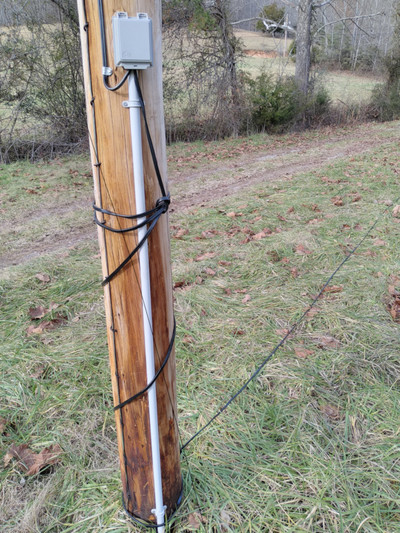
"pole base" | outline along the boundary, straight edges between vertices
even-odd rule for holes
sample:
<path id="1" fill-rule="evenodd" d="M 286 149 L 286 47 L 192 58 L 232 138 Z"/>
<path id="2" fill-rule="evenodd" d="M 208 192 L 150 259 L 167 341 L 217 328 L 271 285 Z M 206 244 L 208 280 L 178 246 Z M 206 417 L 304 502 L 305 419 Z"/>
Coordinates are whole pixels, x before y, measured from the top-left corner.
<path id="1" fill-rule="evenodd" d="M 124 496 L 122 493 L 122 502 L 123 508 L 125 512 L 129 519 L 130 519 L 137 525 L 144 527 L 144 528 L 155 529 L 155 530 L 161 527 L 166 527 L 167 524 L 165 522 L 162 524 L 156 524 L 145 520 L 138 517 L 126 509 L 124 498 Z M 168 518 L 168 520 L 172 518 L 182 503 L 184 490 L 183 485 L 183 479 L 182 481 L 182 490 L 176 503 L 175 508 L 171 515 Z"/>

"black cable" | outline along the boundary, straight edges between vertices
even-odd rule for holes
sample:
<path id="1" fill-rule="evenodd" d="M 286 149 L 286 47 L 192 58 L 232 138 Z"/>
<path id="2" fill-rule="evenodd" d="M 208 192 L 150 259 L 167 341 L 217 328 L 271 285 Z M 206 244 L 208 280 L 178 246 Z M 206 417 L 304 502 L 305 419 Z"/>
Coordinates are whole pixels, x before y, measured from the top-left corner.
<path id="1" fill-rule="evenodd" d="M 126 228 L 121 228 L 117 229 L 107 225 L 103 222 L 99 221 L 96 215 L 96 210 L 104 213 L 108 211 L 101 209 L 94 205 L 94 221 L 96 224 L 104 229 L 112 232 L 121 234 L 137 230 L 147 225 L 152 223 L 154 220 L 158 220 L 163 213 L 166 212 L 166 209 L 163 202 L 169 202 L 169 198 L 163 198 L 158 201 L 155 208 L 142 214 L 129 216 L 125 215 L 118 215 L 117 213 L 107 212 L 113 216 L 127 219 L 135 219 L 144 218 L 144 220 L 136 225 Z"/>
<path id="2" fill-rule="evenodd" d="M 119 83 L 115 86 L 109 86 L 107 82 L 107 78 L 110 76 L 104 75 L 103 76 L 103 83 L 106 89 L 110 91 L 115 91 L 119 89 L 124 85 L 128 78 L 130 73 L 130 71 L 127 71 L 124 76 Z"/>
<path id="3" fill-rule="evenodd" d="M 123 269 L 142 247 L 154 229 L 158 221 L 162 214 L 166 212 L 167 208 L 165 204 L 160 204 L 160 208 L 154 216 L 153 215 L 152 221 L 147 231 L 143 237 L 138 243 L 137 245 L 121 264 L 110 274 L 103 280 L 102 285 L 105 286 Z M 119 232 L 122 233 L 125 231 L 121 229 Z M 148 223 L 148 218 L 146 223 Z"/>
<path id="4" fill-rule="evenodd" d="M 147 119 L 145 105 L 136 69 L 133 73 L 136 87 L 139 98 L 141 109 L 142 114 L 145 126 L 146 134 L 149 147 L 151 154 L 154 167 L 161 192 L 163 197 L 167 196 L 164 186 L 155 151 Z"/>
<path id="5" fill-rule="evenodd" d="M 103 67 L 107 67 L 107 50 L 106 41 L 105 26 L 104 17 L 103 2 L 102 0 L 98 0 L 99 17 L 100 27 L 101 37 L 102 57 L 103 63 Z"/>
<path id="6" fill-rule="evenodd" d="M 198 430 L 181 448 L 181 452 L 196 438 L 206 430 L 229 406 L 249 385 L 257 376 L 265 366 L 286 341 L 290 335 L 294 332 L 314 306 L 337 273 L 354 254 L 357 250 L 364 242 L 377 225 L 380 220 L 388 211 L 389 207 L 388 206 L 376 220 L 356 246 L 352 249 L 327 280 L 318 294 L 307 309 L 296 323 L 292 326 L 288 332 L 262 362 L 256 370 L 244 384 L 203 427 Z M 394 201 L 395 205 L 400 199 L 400 197 Z"/>
<path id="7" fill-rule="evenodd" d="M 137 399 L 147 392 L 158 379 L 163 370 L 167 363 L 172 352 L 176 335 L 176 322 L 174 317 L 174 325 L 170 343 L 164 360 L 162 364 L 152 380 L 140 391 L 126 400 L 114 407 L 114 411 L 121 409 L 133 401 Z"/>
<path id="8" fill-rule="evenodd" d="M 103 0 L 98 0 L 99 17 L 101 40 L 102 53 L 103 73 L 103 82 L 106 89 L 110 91 L 115 91 L 121 88 L 125 83 L 129 77 L 130 71 L 127 71 L 123 77 L 118 84 L 114 86 L 110 86 L 107 81 L 111 74 L 105 74 L 105 69 L 109 68 L 107 65 L 107 43 L 106 38 L 105 25 L 103 5 Z"/>

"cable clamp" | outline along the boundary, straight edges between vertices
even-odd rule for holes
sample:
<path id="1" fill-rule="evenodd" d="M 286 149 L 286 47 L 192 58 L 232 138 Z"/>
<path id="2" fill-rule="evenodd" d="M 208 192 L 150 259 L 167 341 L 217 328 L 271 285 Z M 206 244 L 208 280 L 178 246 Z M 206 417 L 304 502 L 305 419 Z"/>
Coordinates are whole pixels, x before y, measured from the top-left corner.
<path id="1" fill-rule="evenodd" d="M 108 77 L 112 75 L 113 73 L 113 69 L 111 67 L 103 66 L 102 69 L 102 75 Z"/>
<path id="2" fill-rule="evenodd" d="M 167 509 L 167 505 L 163 505 L 159 511 L 156 509 L 152 509 L 151 512 L 157 519 L 157 524 L 159 524 L 159 527 L 164 527 L 162 526 L 166 525 L 161 523 L 163 522 L 165 517 L 165 513 Z"/>
<path id="3" fill-rule="evenodd" d="M 134 100 L 132 101 L 123 101 L 122 106 L 125 108 L 142 108 L 140 100 Z"/>

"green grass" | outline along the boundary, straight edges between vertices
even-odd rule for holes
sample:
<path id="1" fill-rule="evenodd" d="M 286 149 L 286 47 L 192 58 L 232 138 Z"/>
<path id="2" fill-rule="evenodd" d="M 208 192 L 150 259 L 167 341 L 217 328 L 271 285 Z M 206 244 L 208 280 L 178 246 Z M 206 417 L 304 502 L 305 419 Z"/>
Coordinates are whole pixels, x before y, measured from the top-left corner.
<path id="1" fill-rule="evenodd" d="M 398 431 L 400 424 L 400 388 L 399 324 L 392 321 L 386 306 L 391 275 L 400 276 L 398 249 L 400 226 L 389 210 L 372 234 L 331 283 L 342 290 L 325 294 L 312 314 L 247 389 L 210 428 L 187 447 L 181 459 L 186 497 L 174 520 L 175 532 L 197 531 L 386 533 L 399 532 L 400 453 Z M 217 208 L 196 208 L 184 214 L 174 213 L 173 226 L 189 230 L 181 239 L 171 239 L 174 282 L 185 281 L 185 287 L 176 290 L 178 407 L 182 441 L 186 441 L 236 392 L 282 337 L 282 331 L 297 321 L 330 274 L 392 200 L 400 196 L 398 184 L 398 146 L 388 141 L 378 150 L 304 174 L 269 183 L 224 200 Z M 63 450 L 61 462 L 44 475 L 22 476 L 14 462 L 1 470 L 0 529 L 6 533 L 115 532 L 139 531 L 122 514 L 120 499 L 120 479 L 107 350 L 99 258 L 95 240 L 88 239 L 16 265 L 6 266 L 0 274 L 0 316 L 2 337 L 0 371 L 0 415 L 8 422 L 0 443 L 2 457 L 13 443 L 27 443 L 35 452 L 57 442 Z M 1 169 L 2 215 L 12 223 L 3 229 L 2 237 L 18 250 L 18 234 L 12 233 L 22 214 L 26 214 L 20 238 L 26 243 L 58 225 L 55 206 L 86 198 L 91 188 L 86 159 L 69 158 L 46 167 L 20 163 Z M 66 324 L 39 335 L 27 335 L 30 307 L 58 304 L 56 312 L 66 317 Z M 171 149 L 172 159 L 190 157 L 198 151 L 182 144 Z M 38 220 L 31 215 L 47 205 L 49 216 Z M 256 241 L 251 237 L 269 227 L 273 234 Z M 28 175 L 32 180 L 28 188 L 41 187 L 39 195 L 25 191 Z M 331 198 L 341 195 L 343 206 L 333 205 Z M 37 273 L 49 275 L 50 282 L 39 281 Z M 208 259 L 196 260 L 206 252 L 214 253 Z M 204 154 L 212 145 L 198 145 Z M 300 244 L 311 253 L 299 254 Z M 77 218 L 83 217 L 78 201 Z M 79 173 L 71 179 L 70 168 Z"/>

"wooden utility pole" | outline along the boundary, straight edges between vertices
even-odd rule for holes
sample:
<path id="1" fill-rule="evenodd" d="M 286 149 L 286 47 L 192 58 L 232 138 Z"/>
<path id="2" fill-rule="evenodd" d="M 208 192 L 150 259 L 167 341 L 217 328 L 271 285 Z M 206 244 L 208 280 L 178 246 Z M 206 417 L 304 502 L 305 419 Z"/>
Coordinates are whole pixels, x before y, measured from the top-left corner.
<path id="1" fill-rule="evenodd" d="M 110 214 L 136 215 L 130 113 L 122 103 L 128 101 L 128 82 L 116 91 L 108 91 L 103 84 L 103 67 L 100 11 L 103 7 L 107 62 L 114 72 L 107 82 L 113 87 L 124 77 L 125 69 L 114 67 L 112 17 L 117 12 L 126 12 L 130 18 L 145 12 L 152 19 L 154 56 L 153 67 L 139 72 L 139 80 L 145 102 L 149 127 L 166 191 L 166 160 L 162 92 L 161 27 L 161 0 L 109 0 L 102 2 L 95 0 L 78 0 L 83 55 L 89 132 L 95 191 L 95 205 L 103 210 L 96 215 L 104 225 L 118 230 L 134 225 L 137 221 Z M 114 406 L 121 405 L 146 387 L 151 380 L 146 369 L 144 327 L 149 318 L 143 306 L 139 254 L 135 254 L 110 282 L 105 285 L 105 303 Z M 125 509 L 131 516 L 154 523 L 160 523 L 155 515 L 154 460 L 151 443 L 149 404 L 149 392 L 147 391 L 115 411 Z M 154 349 L 155 372 L 160 368 L 173 341 L 174 331 L 172 288 L 169 245 L 168 214 L 162 214 L 148 240 Z M 176 510 L 182 492 L 182 483 L 179 458 L 179 444 L 176 411 L 175 355 L 173 351 L 155 383 L 156 390 L 163 501 L 168 517 Z M 100 227 L 98 233 L 104 279 L 126 260 L 138 243 L 137 231 L 122 233 L 114 232 Z M 153 210 L 161 193 L 143 124 L 143 163 L 146 205 L 146 210 Z"/>

